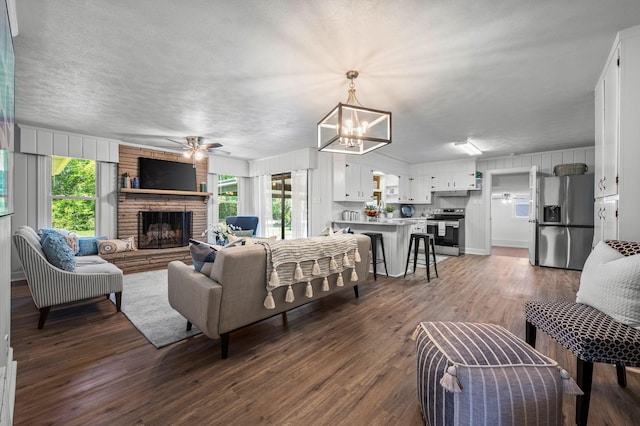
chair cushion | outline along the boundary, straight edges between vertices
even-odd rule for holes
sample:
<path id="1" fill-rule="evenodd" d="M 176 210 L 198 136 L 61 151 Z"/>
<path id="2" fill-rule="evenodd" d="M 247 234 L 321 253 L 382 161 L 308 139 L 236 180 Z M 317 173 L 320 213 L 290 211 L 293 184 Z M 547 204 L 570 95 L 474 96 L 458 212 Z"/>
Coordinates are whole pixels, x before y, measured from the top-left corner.
<path id="1" fill-rule="evenodd" d="M 553 338 L 579 358 L 588 362 L 614 363 L 622 362 L 627 366 L 636 367 L 640 366 L 640 331 L 616 321 L 611 317 L 592 307 L 584 304 L 569 302 L 545 302 L 529 301 L 525 303 L 526 320 Z"/>
<path id="2" fill-rule="evenodd" d="M 42 249 L 48 261 L 57 268 L 67 271 L 72 272 L 76 269 L 75 254 L 61 235 L 56 232 L 51 232 L 43 235 L 41 239 L 41 243 Z"/>
<path id="3" fill-rule="evenodd" d="M 579 289 L 575 302 L 589 305 L 612 317 L 617 321 L 635 328 L 640 328 L 640 255 L 625 256 L 604 242 L 599 242 L 586 260 L 581 276 Z"/>

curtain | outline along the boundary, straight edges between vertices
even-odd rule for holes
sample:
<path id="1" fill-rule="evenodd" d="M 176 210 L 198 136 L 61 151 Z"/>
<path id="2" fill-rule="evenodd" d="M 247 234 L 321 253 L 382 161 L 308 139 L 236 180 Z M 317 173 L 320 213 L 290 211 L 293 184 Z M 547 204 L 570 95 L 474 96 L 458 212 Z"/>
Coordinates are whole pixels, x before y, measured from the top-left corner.
<path id="1" fill-rule="evenodd" d="M 292 182 L 291 187 L 291 193 L 292 205 L 291 210 L 292 232 L 293 238 L 303 238 L 308 236 L 308 205 L 307 170 L 298 170 L 291 173 L 291 178 Z"/>
<path id="2" fill-rule="evenodd" d="M 253 198 L 254 202 L 254 210 L 257 214 L 259 218 L 258 229 L 256 235 L 262 237 L 269 237 L 273 235 L 273 223 L 272 204 L 271 181 L 271 175 L 259 175 L 254 181 L 254 194 Z"/>

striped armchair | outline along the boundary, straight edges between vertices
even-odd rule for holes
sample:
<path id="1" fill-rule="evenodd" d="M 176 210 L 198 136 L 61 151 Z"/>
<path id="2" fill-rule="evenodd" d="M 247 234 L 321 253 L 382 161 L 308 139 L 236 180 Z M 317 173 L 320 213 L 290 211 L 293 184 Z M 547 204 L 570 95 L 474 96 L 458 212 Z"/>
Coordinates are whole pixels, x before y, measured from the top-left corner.
<path id="1" fill-rule="evenodd" d="M 48 261 L 42 249 L 39 236 L 33 229 L 27 226 L 20 226 L 13 235 L 13 241 L 24 269 L 28 285 L 34 302 L 40 313 L 38 329 L 42 329 L 52 306 L 107 295 L 114 292 L 116 301 L 116 311 L 120 311 L 123 282 L 123 273 L 119 268 L 97 256 L 87 256 L 77 257 L 78 261 L 74 272 L 65 271 L 54 266 Z"/>

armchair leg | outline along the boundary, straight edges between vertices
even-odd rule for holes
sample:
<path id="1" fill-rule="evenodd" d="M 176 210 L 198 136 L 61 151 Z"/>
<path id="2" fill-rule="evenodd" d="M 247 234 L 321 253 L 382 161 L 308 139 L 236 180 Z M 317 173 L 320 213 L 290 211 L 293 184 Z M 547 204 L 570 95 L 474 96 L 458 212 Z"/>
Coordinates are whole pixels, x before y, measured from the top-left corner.
<path id="1" fill-rule="evenodd" d="M 122 296 L 122 292 L 117 292 L 113 294 L 115 294 L 116 304 L 116 308 L 117 312 L 120 312 L 121 310 L 121 304 Z"/>
<path id="2" fill-rule="evenodd" d="M 526 338 L 525 336 L 526 341 L 531 347 L 535 348 L 536 338 L 537 329 L 533 324 L 528 321 L 526 321 Z"/>
<path id="3" fill-rule="evenodd" d="M 356 285 L 354 286 L 353 286 L 355 297 L 357 298 L 359 297 L 359 293 L 358 286 Z"/>
<path id="4" fill-rule="evenodd" d="M 189 321 L 187 321 L 187 323 L 186 330 L 189 331 L 192 329 L 192 323 Z"/>
<path id="5" fill-rule="evenodd" d="M 42 329 L 47 318 L 50 310 L 52 306 L 47 306 L 49 307 L 43 307 L 39 309 L 40 315 L 37 329 Z"/>
<path id="6" fill-rule="evenodd" d="M 592 383 L 593 363 L 581 360 L 582 359 L 577 358 L 577 383 L 585 395 L 577 395 L 576 400 L 576 425 L 582 426 L 586 426 L 587 422 L 590 400 L 590 395 Z"/>
<path id="7" fill-rule="evenodd" d="M 229 337 L 230 333 L 224 333 L 220 335 L 221 341 L 221 358 L 223 359 L 227 359 L 228 355 L 229 343 Z"/>
<path id="8" fill-rule="evenodd" d="M 625 366 L 620 364 L 616 364 L 617 377 L 618 383 L 620 387 L 626 387 L 627 385 L 627 381 L 626 370 Z"/>

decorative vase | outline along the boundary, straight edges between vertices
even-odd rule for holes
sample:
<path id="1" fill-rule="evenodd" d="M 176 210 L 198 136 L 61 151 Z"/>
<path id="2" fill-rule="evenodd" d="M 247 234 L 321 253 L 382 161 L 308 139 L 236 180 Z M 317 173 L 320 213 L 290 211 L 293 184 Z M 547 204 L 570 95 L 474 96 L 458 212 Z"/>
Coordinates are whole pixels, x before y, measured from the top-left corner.
<path id="1" fill-rule="evenodd" d="M 392 219 L 393 217 L 393 212 L 387 212 L 387 217 L 388 219 Z"/>

